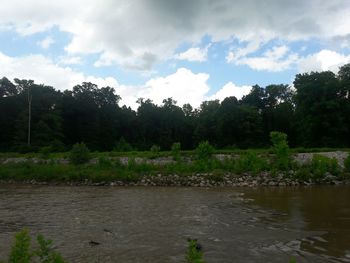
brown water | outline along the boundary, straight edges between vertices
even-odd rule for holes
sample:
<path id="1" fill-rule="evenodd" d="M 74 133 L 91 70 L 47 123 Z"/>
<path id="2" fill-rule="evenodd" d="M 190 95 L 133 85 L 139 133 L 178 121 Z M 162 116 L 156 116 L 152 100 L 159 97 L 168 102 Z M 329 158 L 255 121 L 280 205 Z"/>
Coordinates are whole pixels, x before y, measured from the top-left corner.
<path id="1" fill-rule="evenodd" d="M 4 185 L 0 187 L 0 259 L 6 259 L 15 233 L 25 227 L 29 228 L 33 235 L 40 233 L 53 240 L 57 250 L 70 262 L 184 262 L 187 238 L 197 238 L 203 247 L 206 262 L 288 262 L 293 256 L 299 262 L 350 262 L 350 187 L 278 188 L 243 189 L 239 188 L 215 188 L 211 189 L 189 188 L 145 188 L 139 187 L 127 188 L 105 187 L 25 186 Z M 100 245 L 91 245 L 90 241 L 98 242 Z"/>

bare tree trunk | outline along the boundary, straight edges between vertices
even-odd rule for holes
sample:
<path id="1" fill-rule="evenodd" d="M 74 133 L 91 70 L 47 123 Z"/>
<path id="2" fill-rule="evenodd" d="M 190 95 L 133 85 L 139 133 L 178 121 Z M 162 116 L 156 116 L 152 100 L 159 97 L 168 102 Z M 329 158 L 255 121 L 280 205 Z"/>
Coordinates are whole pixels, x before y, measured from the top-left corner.
<path id="1" fill-rule="evenodd" d="M 29 147 L 31 143 L 31 109 L 32 95 L 30 93 L 30 87 L 28 87 L 28 134 L 27 143 Z"/>

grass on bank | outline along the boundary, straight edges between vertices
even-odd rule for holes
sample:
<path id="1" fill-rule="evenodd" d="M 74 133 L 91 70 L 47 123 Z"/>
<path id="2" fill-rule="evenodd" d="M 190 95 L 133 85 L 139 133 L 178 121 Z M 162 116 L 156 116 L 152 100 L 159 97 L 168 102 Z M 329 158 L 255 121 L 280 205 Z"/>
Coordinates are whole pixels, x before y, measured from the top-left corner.
<path id="1" fill-rule="evenodd" d="M 33 179 L 39 181 L 79 181 L 88 180 L 93 182 L 98 181 L 112 181 L 116 180 L 127 181 L 137 181 L 141 176 L 146 175 L 163 174 L 161 175 L 176 174 L 182 176 L 190 175 L 194 173 L 208 173 L 216 180 L 222 180 L 222 175 L 228 172 L 238 174 L 248 172 L 253 175 L 265 171 L 269 171 L 272 175 L 278 172 L 283 172 L 288 175 L 289 171 L 293 171 L 293 177 L 301 180 L 310 179 L 316 181 L 320 181 L 329 173 L 335 176 L 344 176 L 350 171 L 350 154 L 345 161 L 345 168 L 341 169 L 337 161 L 315 153 L 310 163 L 302 165 L 298 165 L 292 158 L 291 151 L 288 145 L 286 134 L 279 132 L 270 132 L 272 147 L 264 153 L 255 151 L 246 151 L 234 156 L 227 156 L 222 161 L 214 157 L 215 149 L 207 141 L 200 143 L 191 157 L 191 161 L 185 160 L 181 154 L 181 145 L 175 142 L 170 153 L 174 161 L 166 164 L 156 163 L 150 163 L 145 160 L 140 161 L 136 161 L 135 157 L 129 157 L 127 164 L 122 164 L 120 159 L 117 158 L 111 159 L 109 154 L 99 155 L 97 164 L 88 163 L 91 158 L 97 155 L 90 152 L 85 143 L 77 143 L 67 155 L 70 164 L 57 164 L 53 158 L 46 158 L 49 162 L 33 164 L 29 161 L 15 164 L 2 164 L 0 167 L 0 180 L 9 180 L 24 181 Z M 150 158 L 155 158 L 159 157 L 160 151 L 159 147 L 155 145 L 150 148 Z"/>
<path id="2" fill-rule="evenodd" d="M 208 179 L 216 181 L 222 181 L 225 173 L 240 174 L 247 172 L 253 176 L 265 171 L 273 175 L 281 172 L 275 164 L 269 160 L 258 155 L 252 152 L 246 154 L 240 155 L 238 159 L 226 159 L 222 161 L 216 159 L 202 160 L 198 160 L 188 163 L 180 161 L 163 165 L 158 165 L 150 163 L 137 163 L 134 158 L 129 159 L 128 163 L 124 165 L 117 160 L 111 160 L 106 157 L 100 157 L 97 164 L 84 164 L 76 165 L 70 164 L 66 165 L 53 163 L 43 164 L 36 164 L 27 162 L 16 164 L 8 164 L 0 166 L 0 180 L 9 181 L 9 180 L 20 181 L 25 181 L 32 180 L 50 182 L 69 182 L 67 181 L 81 182 L 87 180 L 93 182 L 109 182 L 114 181 L 133 182 L 137 181 L 145 175 L 151 176 L 164 175 L 177 175 L 185 178 L 195 173 L 200 173 Z M 300 166 L 293 163 L 290 168 L 294 173 L 288 174 L 289 170 L 284 172 L 288 176 L 298 179 L 303 180 L 311 179 L 315 181 L 320 181 L 329 173 L 336 176 L 340 179 L 349 174 L 342 170 L 334 159 L 319 155 L 315 155 L 310 164 Z"/>
<path id="3" fill-rule="evenodd" d="M 42 158 L 44 157 L 49 159 L 62 158 L 68 158 L 71 152 L 52 152 L 45 154 L 37 152 L 28 153 L 6 152 L 0 152 L 0 158 Z M 91 158 L 98 158 L 102 156 L 115 157 L 135 157 L 151 159 L 155 158 L 153 152 L 147 151 L 133 151 L 121 152 L 112 151 L 108 152 L 91 152 Z M 273 149 L 269 148 L 257 149 L 214 149 L 213 154 L 238 155 L 244 154 L 250 152 L 264 155 L 273 153 Z M 290 148 L 290 154 L 303 153 L 311 153 L 330 152 L 341 151 L 346 152 L 350 152 L 350 148 Z M 196 150 L 179 150 L 179 155 L 183 157 L 190 157 L 196 154 Z M 167 157 L 172 156 L 172 151 L 162 151 L 162 150 L 158 152 L 156 157 Z"/>

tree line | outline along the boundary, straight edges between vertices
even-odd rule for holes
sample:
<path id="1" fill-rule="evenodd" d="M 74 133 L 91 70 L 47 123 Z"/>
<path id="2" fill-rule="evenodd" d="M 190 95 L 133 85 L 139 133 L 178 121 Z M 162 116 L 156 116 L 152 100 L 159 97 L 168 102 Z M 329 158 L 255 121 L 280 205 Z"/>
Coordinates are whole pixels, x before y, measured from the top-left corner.
<path id="1" fill-rule="evenodd" d="M 197 110 L 189 104 L 180 106 L 171 98 L 164 99 L 162 105 L 157 105 L 149 99 L 139 98 L 137 111 L 125 106 L 118 106 L 121 98 L 112 87 L 99 87 L 92 83 L 87 82 L 74 86 L 72 90 L 59 91 L 50 86 L 38 84 L 31 80 L 17 79 L 11 81 L 4 76 L 0 81 L 0 151 L 36 151 L 48 146 L 54 151 L 65 151 L 78 142 L 83 142 L 92 150 L 105 151 L 116 150 L 149 150 L 152 145 L 159 145 L 162 150 L 168 150 L 174 142 L 180 142 L 182 149 L 193 149 L 202 141 L 207 140 L 218 148 L 252 148 L 267 147 L 269 143 L 269 132 L 274 131 L 285 132 L 288 136 L 289 144 L 293 147 L 350 147 L 350 63 L 340 67 L 338 75 L 329 71 L 305 73 L 296 75 L 292 86 L 281 84 L 262 87 L 258 85 L 253 86 L 250 92 L 240 100 L 235 97 L 227 97 L 221 102 L 217 100 L 204 101 Z"/>

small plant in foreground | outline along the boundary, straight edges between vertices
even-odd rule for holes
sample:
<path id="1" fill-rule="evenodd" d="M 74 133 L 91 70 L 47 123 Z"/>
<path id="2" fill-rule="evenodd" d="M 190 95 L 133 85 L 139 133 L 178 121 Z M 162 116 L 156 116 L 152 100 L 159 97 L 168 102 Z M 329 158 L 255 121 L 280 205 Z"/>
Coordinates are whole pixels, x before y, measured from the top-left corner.
<path id="1" fill-rule="evenodd" d="M 90 159 L 90 152 L 87 146 L 83 143 L 78 143 L 74 144 L 71 151 L 70 152 L 69 158 L 71 163 L 77 165 L 87 163 Z"/>
<path id="2" fill-rule="evenodd" d="M 31 243 L 30 237 L 27 230 L 25 229 L 16 234 L 15 238 L 15 242 L 11 250 L 11 252 L 9 258 L 9 263 L 13 263 L 18 262 L 23 263 L 27 263 L 31 262 L 32 254 L 30 250 L 30 241 Z"/>
<path id="3" fill-rule="evenodd" d="M 174 143 L 173 143 L 171 147 L 171 151 L 172 157 L 173 157 L 175 161 L 179 161 L 181 157 L 180 154 L 181 149 L 181 145 L 180 142 L 176 142 Z"/>
<path id="4" fill-rule="evenodd" d="M 200 244 L 198 243 L 196 239 L 188 239 L 188 248 L 186 258 L 187 263 L 204 263 L 206 262 L 202 259 L 203 255 L 202 248 Z"/>
<path id="5" fill-rule="evenodd" d="M 52 240 L 47 240 L 41 235 L 37 236 L 38 249 L 35 250 L 31 250 L 31 239 L 29 235 L 28 230 L 24 229 L 16 234 L 15 238 L 15 242 L 11 250 L 9 258 L 8 263 L 33 263 L 31 262 L 39 263 L 37 262 L 44 263 L 64 263 L 66 262 L 59 253 L 53 250 L 52 245 Z"/>
<path id="6" fill-rule="evenodd" d="M 214 152 L 214 147 L 207 141 L 203 141 L 205 142 L 201 142 L 196 149 L 196 152 L 198 160 L 202 160 L 205 161 L 209 160 L 212 156 Z"/>
<path id="7" fill-rule="evenodd" d="M 290 166 L 291 162 L 290 157 L 290 151 L 287 140 L 287 135 L 284 133 L 275 131 L 271 131 L 273 132 L 270 132 L 270 139 L 272 143 L 272 149 L 276 159 L 275 160 L 275 164 L 277 169 L 283 170 L 287 170 Z"/>

